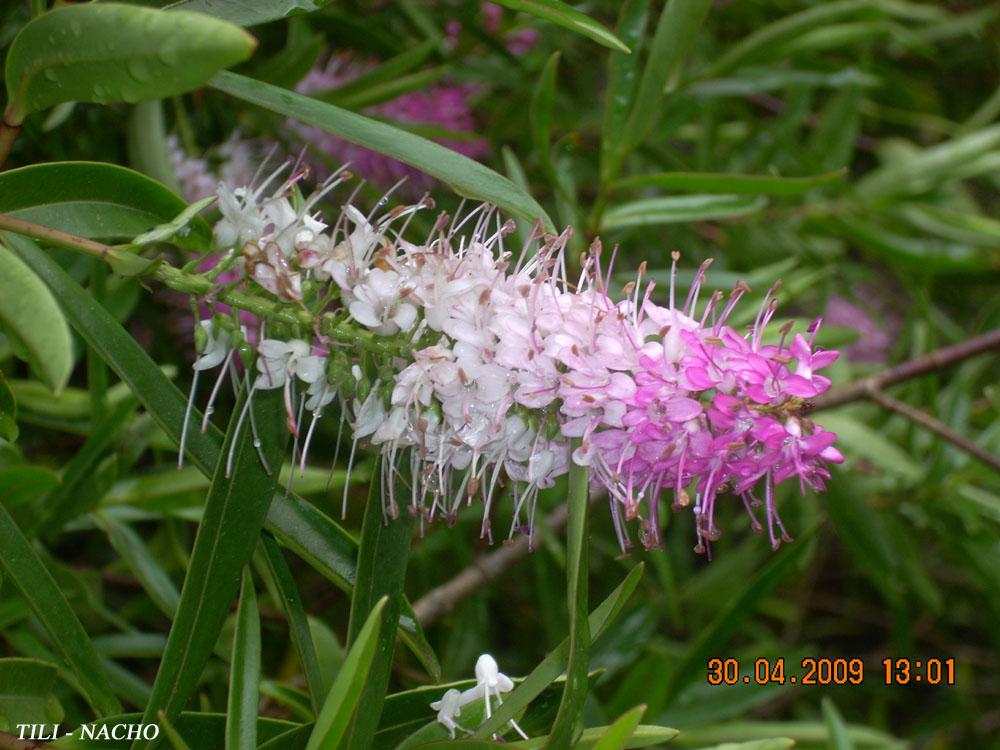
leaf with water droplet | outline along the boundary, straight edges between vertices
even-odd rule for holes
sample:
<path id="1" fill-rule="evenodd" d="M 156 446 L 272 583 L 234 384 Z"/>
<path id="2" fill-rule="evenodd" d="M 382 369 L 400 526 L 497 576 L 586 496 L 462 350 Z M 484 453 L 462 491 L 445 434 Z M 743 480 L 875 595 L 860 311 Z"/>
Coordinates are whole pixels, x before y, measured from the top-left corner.
<path id="1" fill-rule="evenodd" d="M 253 37 L 234 24 L 198 13 L 172 12 L 138 6 L 110 3 L 64 6 L 34 18 L 21 29 L 10 46 L 5 73 L 10 100 L 7 113 L 8 121 L 19 124 L 29 113 L 68 101 L 107 103 L 120 101 L 131 102 L 169 97 L 201 86 L 216 72 L 249 58 L 257 44 Z"/>
<path id="2" fill-rule="evenodd" d="M 167 6 L 167 10 L 179 10 L 200 12 L 247 27 L 260 24 L 294 15 L 316 11 L 329 4 L 332 0 L 270 0 L 263 2 L 256 0 L 180 0 Z"/>

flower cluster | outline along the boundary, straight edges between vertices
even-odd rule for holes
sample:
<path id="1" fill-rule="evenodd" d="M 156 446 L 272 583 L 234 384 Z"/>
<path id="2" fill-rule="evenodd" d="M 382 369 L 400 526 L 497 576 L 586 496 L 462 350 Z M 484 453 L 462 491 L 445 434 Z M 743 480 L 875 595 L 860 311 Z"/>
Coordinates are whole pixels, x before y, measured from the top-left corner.
<path id="1" fill-rule="evenodd" d="M 536 226 L 516 259 L 504 244 L 515 228 L 485 204 L 454 220 L 442 214 L 421 243 L 403 238 L 414 213 L 434 206 L 429 199 L 368 215 L 348 204 L 332 225 L 312 213 L 319 200 L 350 176 L 341 169 L 308 198 L 299 197 L 295 173 L 279 185 L 277 172 L 257 188 L 219 189 L 220 220 L 214 236 L 242 276 L 244 289 L 305 312 L 314 326 L 275 336 L 259 330 L 255 378 L 246 378 L 249 391 L 282 387 L 296 454 L 303 466 L 317 418 L 335 399 L 353 434 L 352 462 L 360 440 L 381 452 L 385 513 L 391 518 L 405 508 L 426 524 L 440 517 L 452 523 L 462 505 L 482 499 L 482 535 L 493 540 L 492 524 L 502 491 L 510 494 L 514 510 L 507 537 L 522 529 L 532 536 L 538 494 L 576 464 L 589 467 L 593 485 L 607 490 L 621 548 L 632 545 L 626 521 L 637 521 L 640 541 L 648 546 L 660 543 L 659 501 L 672 492 L 674 508 L 693 506 L 699 552 L 717 538 L 714 504 L 721 493 L 739 494 L 750 513 L 762 503 L 772 545 L 787 537 L 775 506 L 775 485 L 790 479 L 819 491 L 829 477 L 827 464 L 842 461 L 832 435 L 804 416 L 808 401 L 828 389 L 830 381 L 817 373 L 838 357 L 815 346 L 819 319 L 803 334 L 768 330 L 776 309 L 775 288 L 767 293 L 752 324 L 742 331 L 728 323 L 748 288 L 741 283 L 727 296 L 717 291 L 698 305 L 708 263 L 701 266 L 683 303 L 675 298 L 676 252 L 666 304 L 654 301 L 655 284 L 643 282 L 644 268 L 618 298 L 611 293 L 614 253 L 605 266 L 599 241 L 585 255 L 579 275 L 570 281 L 566 249 L 571 230 L 552 236 Z M 342 345 L 355 340 L 389 347 L 361 358 Z M 215 365 L 226 359 L 207 345 L 198 361 Z M 345 316 L 354 333 L 339 341 L 326 323 L 342 327 Z M 313 415 L 300 453 L 298 440 L 304 410 Z"/>

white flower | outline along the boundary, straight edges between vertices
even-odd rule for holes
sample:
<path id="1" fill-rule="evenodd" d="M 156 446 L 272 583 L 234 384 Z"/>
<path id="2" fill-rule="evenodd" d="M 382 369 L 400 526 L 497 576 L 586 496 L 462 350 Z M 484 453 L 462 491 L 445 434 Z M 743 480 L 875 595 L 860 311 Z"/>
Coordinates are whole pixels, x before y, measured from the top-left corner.
<path id="1" fill-rule="evenodd" d="M 401 330 L 406 331 L 412 329 L 417 317 L 417 306 L 403 299 L 402 281 L 398 272 L 372 268 L 365 277 L 364 282 L 354 287 L 352 291 L 354 299 L 349 305 L 348 309 L 351 316 L 360 323 L 382 335 L 392 335 Z"/>
<path id="2" fill-rule="evenodd" d="M 213 369 L 225 360 L 231 349 L 231 338 L 229 332 L 223 328 L 219 328 L 217 333 L 212 319 L 200 320 L 199 325 L 206 335 L 206 343 L 202 352 L 197 358 L 193 366 L 196 371 Z"/>
<path id="3" fill-rule="evenodd" d="M 446 691 L 440 700 L 430 704 L 431 708 L 437 711 L 437 721 L 446 727 L 449 731 L 451 739 L 455 739 L 455 729 L 460 729 L 465 732 L 469 732 L 454 720 L 459 717 L 461 713 L 461 699 L 462 693 L 458 690 L 453 688 Z"/>
<path id="4" fill-rule="evenodd" d="M 267 390 L 283 386 L 297 377 L 304 382 L 311 385 L 324 375 L 324 358 L 310 354 L 310 347 L 307 342 L 300 340 L 283 341 L 274 339 L 264 339 L 258 346 L 258 357 L 256 366 L 259 373 L 253 387 Z"/>

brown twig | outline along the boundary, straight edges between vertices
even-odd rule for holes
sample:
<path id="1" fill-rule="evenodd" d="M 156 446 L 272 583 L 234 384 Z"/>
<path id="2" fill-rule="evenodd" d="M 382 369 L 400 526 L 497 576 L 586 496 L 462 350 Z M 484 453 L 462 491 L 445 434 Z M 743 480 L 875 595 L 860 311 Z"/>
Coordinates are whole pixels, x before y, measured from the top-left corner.
<path id="1" fill-rule="evenodd" d="M 991 467 L 1000 473 L 1000 459 L 925 412 L 913 407 L 890 396 L 876 388 L 872 387 L 867 395 L 885 408 L 900 414 L 940 436 Z"/>
<path id="2" fill-rule="evenodd" d="M 414 603 L 413 608 L 416 618 L 421 625 L 425 626 L 439 619 L 450 612 L 456 604 L 501 575 L 516 562 L 527 557 L 530 552 L 528 536 L 522 535 L 494 551 L 474 559 L 471 564 L 455 577 L 428 592 Z M 566 524 L 568 513 L 564 505 L 559 507 L 546 518 L 544 522 L 551 531 L 557 531 Z"/>
<path id="3" fill-rule="evenodd" d="M 871 398 L 886 406 L 907 416 L 994 467 L 998 468 L 998 459 L 977 446 L 928 415 L 883 394 L 881 389 L 947 366 L 981 353 L 1000 348 L 1000 328 L 955 345 L 939 349 L 831 391 L 814 402 L 811 411 L 828 409 L 865 398 Z M 520 537 L 512 543 L 476 559 L 464 570 L 452 579 L 433 589 L 415 602 L 413 607 L 418 621 L 425 627 L 447 614 L 461 601 L 491 581 L 496 579 L 515 563 L 529 555 L 527 537 Z M 561 506 L 544 521 L 550 530 L 556 531 L 566 524 L 566 510 Z"/>
<path id="4" fill-rule="evenodd" d="M 827 409 L 869 397 L 872 389 L 880 391 L 887 387 L 958 362 L 984 352 L 1000 348 L 1000 328 L 954 345 L 938 349 L 873 375 L 832 390 L 814 401 L 813 410 Z"/>
<path id="5" fill-rule="evenodd" d="M 6 116 L 0 120 L 0 167 L 5 162 L 20 132 L 20 126 L 12 125 L 7 122 Z"/>
<path id="6" fill-rule="evenodd" d="M 92 256 L 106 261 L 113 254 L 113 247 L 65 232 L 60 230 L 32 223 L 12 216 L 0 214 L 0 228 L 54 245 Z"/>

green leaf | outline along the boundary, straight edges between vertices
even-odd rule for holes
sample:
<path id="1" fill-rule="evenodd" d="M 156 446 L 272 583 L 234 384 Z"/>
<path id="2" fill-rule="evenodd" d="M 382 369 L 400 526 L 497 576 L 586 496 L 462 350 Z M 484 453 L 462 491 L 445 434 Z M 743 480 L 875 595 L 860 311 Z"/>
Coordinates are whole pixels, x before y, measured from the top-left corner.
<path id="1" fill-rule="evenodd" d="M 668 0 L 660 15 L 650 48 L 649 57 L 640 80 L 634 103 L 617 149 L 618 154 L 626 154 L 645 140 L 646 136 L 654 129 L 659 119 L 665 93 L 669 93 L 677 88 L 683 67 L 711 7 L 711 0 Z"/>
<path id="2" fill-rule="evenodd" d="M 226 722 L 226 750 L 241 750 L 245 748 L 255 748 L 257 744 L 257 721 L 261 664 L 261 645 L 260 620 L 252 576 L 248 568 L 244 568 L 231 656 L 228 707 Z"/>
<path id="3" fill-rule="evenodd" d="M 839 443 L 849 457 L 863 460 L 910 483 L 916 483 L 924 476 L 926 469 L 909 457 L 907 453 L 888 440 L 878 431 L 874 430 L 863 423 L 843 413 L 834 412 L 822 414 L 818 420 L 824 428 L 837 434 Z"/>
<path id="4" fill-rule="evenodd" d="M 17 724 L 32 723 L 40 724 L 61 722 L 64 716 L 63 710 L 53 691 L 57 675 L 57 666 L 43 661 L 24 658 L 0 658 L 0 731 L 14 732 Z"/>
<path id="5" fill-rule="evenodd" d="M 16 465 L 0 468 L 0 502 L 12 511 L 16 508 L 40 497 L 59 485 L 59 477 L 53 470 L 40 466 Z"/>
<path id="6" fill-rule="evenodd" d="M 94 513 L 93 517 L 96 523 L 106 534 L 112 546 L 136 577 L 152 601 L 166 616 L 172 620 L 179 606 L 180 594 L 173 582 L 141 538 L 131 527 L 112 518 L 105 513 Z"/>
<path id="7" fill-rule="evenodd" d="M 339 105 L 343 101 L 352 99 L 371 89 L 395 80 L 410 72 L 426 61 L 435 52 L 436 44 L 431 40 L 427 40 L 409 48 L 372 69 L 334 89 L 314 94 L 314 97 L 326 102 Z"/>
<path id="8" fill-rule="evenodd" d="M 668 172 L 646 175 L 637 175 L 617 181 L 612 187 L 616 190 L 637 187 L 653 186 L 684 193 L 729 194 L 751 195 L 794 196 L 800 195 L 814 188 L 843 181 L 847 173 L 845 168 L 824 174 L 806 177 L 782 177 L 778 176 L 697 172 Z"/>
<path id="9" fill-rule="evenodd" d="M 589 504 L 589 469 L 572 462 L 569 469 L 567 539 L 567 596 L 570 631 L 568 663 L 566 670 L 567 677 L 561 702 L 551 730 L 547 747 L 553 750 L 569 746 L 577 737 L 582 729 L 582 712 L 588 689 L 588 672 L 591 637 L 588 614 L 589 530 L 588 518 Z M 573 439 L 573 450 L 579 447 L 579 439 Z"/>
<path id="10" fill-rule="evenodd" d="M 556 89 L 558 66 L 561 52 L 557 51 L 548 58 L 533 93 L 529 109 L 533 146 L 543 168 L 552 181 L 554 168 L 551 160 L 550 147 L 552 123 L 552 112 Z"/>
<path id="11" fill-rule="evenodd" d="M 869 0 L 839 0 L 820 4 L 797 13 L 789 15 L 760 28 L 727 49 L 712 65 L 706 77 L 715 78 L 748 63 L 770 58 L 781 44 L 800 36 L 808 31 L 825 26 L 835 20 L 851 16 L 880 17 L 883 13 Z"/>
<path id="12" fill-rule="evenodd" d="M 644 715 L 646 706 L 638 706 L 624 714 L 611 725 L 594 746 L 594 750 L 623 750 L 629 746 L 628 742 L 639 725 Z"/>
<path id="13" fill-rule="evenodd" d="M 650 0 L 627 0 L 621 4 L 618 18 L 617 31 L 623 42 L 633 50 L 632 55 L 614 51 L 609 54 L 608 69 L 601 142 L 601 179 L 605 182 L 612 178 L 619 166 L 614 161 L 614 148 L 623 141 L 624 130 L 637 85 L 637 73 L 639 69 L 639 47 L 642 42 L 648 18 Z"/>
<path id="14" fill-rule="evenodd" d="M 0 438 L 9 442 L 15 442 L 19 434 L 17 422 L 17 403 L 12 390 L 1 369 L 0 372 Z"/>
<path id="15" fill-rule="evenodd" d="M 763 599 L 768 596 L 793 573 L 803 554 L 812 548 L 807 542 L 812 532 L 807 532 L 793 543 L 784 545 L 764 566 L 747 580 L 738 596 L 723 605 L 711 622 L 701 628 L 696 637 L 689 641 L 681 658 L 672 665 L 672 669 L 663 681 L 662 692 L 668 705 L 675 698 L 679 691 L 699 674 L 704 678 L 704 668 L 707 661 L 713 654 L 721 653 L 730 640 L 747 622 Z M 662 708 L 650 700 L 650 711 L 658 713 Z"/>
<path id="16" fill-rule="evenodd" d="M 828 746 L 829 750 L 854 750 L 854 744 L 851 740 L 843 718 L 833 702 L 828 697 L 824 697 L 821 704 L 823 716 L 829 732 L 829 739 Z"/>
<path id="17" fill-rule="evenodd" d="M 166 13 L 157 9 L 110 3 L 63 6 L 43 14 L 24 25 L 12 43 L 6 60 L 6 82 L 9 99 L 7 113 L 8 123 L 18 125 L 29 113 L 68 101 L 103 103 L 165 98 L 197 88 L 218 71 L 249 58 L 257 44 L 253 38 L 237 26 L 196 13 Z"/>
<path id="18" fill-rule="evenodd" d="M 403 599 L 403 590 L 412 534 L 413 515 L 404 511 L 396 519 L 388 520 L 384 517 L 382 494 L 385 489 L 380 478 L 381 472 L 372 477 L 363 522 L 359 547 L 356 582 L 352 598 L 347 644 L 350 649 L 358 642 L 372 612 L 376 607 L 383 608 L 382 623 L 368 677 L 360 697 L 365 709 L 357 713 L 345 738 L 345 747 L 357 750 L 368 750 L 378 726 L 392 668 L 396 629 Z"/>
<path id="19" fill-rule="evenodd" d="M 263 534 L 262 545 L 269 570 L 287 618 L 290 637 L 304 672 L 314 712 L 318 710 L 324 697 L 324 681 L 312 636 L 297 586 L 279 545 L 270 534 Z"/>
<path id="20" fill-rule="evenodd" d="M 56 395 L 67 383 L 74 366 L 71 335 L 65 319 L 55 299 L 42 281 L 11 251 L 0 244 L 0 327 L 16 344 L 36 373 Z"/>
<path id="21" fill-rule="evenodd" d="M 240 573 L 250 558 L 275 491 L 276 475 L 268 474 L 258 454 L 252 429 L 246 424 L 238 432 L 239 416 L 248 397 L 244 389 L 238 401 L 216 467 L 181 594 L 181 598 L 153 688 L 153 694 L 145 710 L 145 721 L 152 722 L 161 709 L 170 721 L 177 716 L 194 691 L 213 649 L 239 585 Z M 269 467 L 279 465 L 287 437 L 280 389 L 253 393 L 252 404 L 263 455 Z M 227 476 L 229 450 L 234 450 L 231 476 Z"/>
<path id="22" fill-rule="evenodd" d="M 119 712 L 121 707 L 109 684 L 98 656 L 86 632 L 67 601 L 61 589 L 5 508 L 0 504 L 0 568 L 34 612 L 49 635 L 53 645 L 73 671 L 86 699 L 100 715 L 105 715 Z"/>
<path id="23" fill-rule="evenodd" d="M 378 121 L 296 93 L 224 71 L 213 78 L 211 84 L 214 88 L 277 113 L 325 130 L 346 140 L 400 160 L 445 182 L 464 197 L 490 202 L 530 221 L 541 218 L 549 230 L 554 230 L 554 226 L 540 205 L 529 195 L 508 179 L 473 160 L 436 143 Z"/>
<path id="24" fill-rule="evenodd" d="M 224 746 L 225 736 L 226 714 L 220 713 L 184 712 L 171 723 L 177 734 L 194 750 L 217 750 Z M 142 721 L 142 714 L 130 713 L 103 718 L 94 722 L 95 740 L 83 740 L 79 739 L 79 730 L 54 742 L 52 746 L 61 750 L 127 750 L 131 743 L 126 739 L 116 741 L 95 738 L 102 726 L 111 728 L 116 724 L 137 724 Z M 301 729 L 301 725 L 285 720 L 261 717 L 257 721 L 257 734 L 259 742 L 263 745 L 292 731 Z M 278 750 L 301 747 L 297 745 L 278 744 Z M 161 730 L 161 738 L 167 733 Z"/>
<path id="25" fill-rule="evenodd" d="M 123 239 L 128 240 L 161 224 L 172 221 L 188 207 L 185 201 L 157 182 L 135 171 L 115 165 L 95 162 L 55 162 L 28 166 L 0 173 L 0 213 L 87 238 L 107 240 Z M 202 217 L 196 217 L 190 225 L 189 243 L 204 250 L 211 244 L 211 229 Z"/>
<path id="26" fill-rule="evenodd" d="M 768 200 L 761 196 L 697 194 L 643 199 L 619 205 L 609 210 L 604 217 L 603 229 L 608 230 L 630 227 L 674 223 L 682 223 L 743 216 L 755 213 L 766 206 Z"/>
<path id="27" fill-rule="evenodd" d="M 672 728 L 647 725 L 638 725 L 632 732 L 631 736 L 625 739 L 625 745 L 611 745 L 611 747 L 634 748 L 643 748 L 651 746 L 664 744 L 672 740 L 681 733 L 677 730 Z M 574 750 L 598 750 L 598 745 L 607 734 L 617 726 L 618 722 L 610 727 L 596 727 L 585 729 L 574 746 Z M 540 750 L 548 740 L 548 736 L 543 736 L 524 741 L 511 742 L 506 746 L 520 750 Z M 631 715 L 634 711 L 622 717 L 619 721 Z"/>
<path id="28" fill-rule="evenodd" d="M 32 241 L 18 235 L 0 233 L 62 301 L 72 324 L 89 345 L 95 348 L 120 378 L 124 381 L 122 395 L 128 396 L 128 387 L 143 404 L 159 425 L 174 441 L 178 443 L 185 413 L 187 399 L 135 341 L 103 307 L 94 305 L 90 296 Z M 294 493 L 282 491 L 276 493 L 266 519 L 267 527 L 282 543 L 301 557 L 325 577 L 343 590 L 349 591 L 354 587 L 357 543 L 339 524 Z M 211 475 L 223 451 L 221 432 L 211 423 L 207 431 L 191 430 L 188 436 L 188 455 L 200 471 L 207 476 Z M 400 618 L 400 636 L 436 681 L 440 675 L 440 666 L 408 603 L 404 603 Z M 191 418 L 195 424 L 201 417 L 195 409 Z"/>
<path id="29" fill-rule="evenodd" d="M 548 20 L 585 36 L 607 47 L 629 53 L 629 48 L 608 29 L 588 16 L 560 0 L 497 0 L 497 3 L 516 11 L 521 11 Z"/>
<path id="30" fill-rule="evenodd" d="M 787 738 L 773 738 L 754 740 L 747 742 L 729 742 L 702 749 L 704 750 L 792 750 L 796 744 L 794 740 Z"/>
<path id="31" fill-rule="evenodd" d="M 169 240 L 179 233 L 183 233 L 189 224 L 208 206 L 217 200 L 215 196 L 209 196 L 190 205 L 169 222 L 159 225 L 153 229 L 134 238 L 131 244 L 140 245 Z"/>
<path id="32" fill-rule="evenodd" d="M 913 155 L 891 160 L 883 166 L 869 173 L 855 185 L 856 194 L 863 202 L 880 201 L 899 195 L 925 192 L 942 181 L 960 176 L 962 168 L 1000 147 L 1000 124 L 995 124 L 924 149 Z"/>
<path id="33" fill-rule="evenodd" d="M 473 735 L 477 738 L 485 738 L 499 731 L 565 670 L 570 651 L 570 639 L 566 638 L 544 658 L 494 713 L 492 717 L 479 727 Z M 636 587 L 643 571 L 643 564 L 641 563 L 632 568 L 620 585 L 596 608 L 589 614 L 588 627 L 592 641 L 596 640 L 610 623 L 621 611 L 625 603 Z"/>
<path id="34" fill-rule="evenodd" d="M 307 13 L 318 10 L 329 4 L 332 0 L 269 0 L 265 2 L 258 0 L 181 0 L 165 7 L 166 10 L 194 11 L 216 17 L 243 26 L 252 26 L 280 19 L 294 14 Z"/>
<path id="35" fill-rule="evenodd" d="M 388 598 L 384 597 L 374 604 L 363 625 L 358 631 L 341 669 L 327 696 L 307 745 L 307 750 L 337 750 L 342 747 L 341 742 L 346 738 L 351 717 L 364 712 L 357 711 L 379 643 L 383 611 L 388 603 Z"/>
<path id="36" fill-rule="evenodd" d="M 126 421 L 132 414 L 136 405 L 135 398 L 129 398 L 119 403 L 98 422 L 84 444 L 64 467 L 60 485 L 40 504 L 25 531 L 32 536 L 37 530 L 49 531 L 60 528 L 97 504 L 100 498 L 82 490 L 106 455 L 109 448 L 125 426 Z"/>

